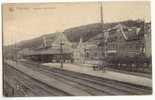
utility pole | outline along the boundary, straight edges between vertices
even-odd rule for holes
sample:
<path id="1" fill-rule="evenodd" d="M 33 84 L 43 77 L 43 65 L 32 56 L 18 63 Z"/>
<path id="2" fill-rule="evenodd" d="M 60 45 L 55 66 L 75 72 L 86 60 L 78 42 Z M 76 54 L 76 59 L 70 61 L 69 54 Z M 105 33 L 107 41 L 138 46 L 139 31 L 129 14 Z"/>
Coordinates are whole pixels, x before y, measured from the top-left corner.
<path id="1" fill-rule="evenodd" d="M 17 62 L 17 50 L 16 43 L 14 44 L 15 46 L 15 50 L 14 48 L 15 52 L 15 59 L 14 57 L 16 64 Z"/>
<path id="2" fill-rule="evenodd" d="M 145 53 L 145 49 L 144 51 L 145 47 L 145 41 L 144 43 L 145 39 L 144 40 L 146 33 L 145 20 L 142 21 L 143 25 L 143 31 L 144 33 L 143 34 L 144 38 L 141 37 L 143 42 L 142 52 L 143 56 Z"/>
<path id="3" fill-rule="evenodd" d="M 103 11 L 102 2 L 100 2 L 100 14 L 101 18 L 100 16 L 101 20 L 100 18 L 101 24 L 102 30 L 103 28 L 103 23 L 104 25 L 103 16 Z"/>
<path id="4" fill-rule="evenodd" d="M 46 37 L 43 37 L 43 48 L 46 48 L 47 47 L 46 42 Z"/>
<path id="5" fill-rule="evenodd" d="M 103 6 L 101 1 L 100 4 L 100 18 L 101 24 L 102 32 L 104 32 L 104 28 L 103 25 L 104 27 L 103 14 Z M 107 49 L 107 40 L 104 40 L 104 57 L 108 56 L 107 55 L 106 51 Z M 108 38 L 105 36 L 109 33 L 104 33 L 104 39 Z"/>
<path id="6" fill-rule="evenodd" d="M 17 53 L 17 43 L 15 39 L 15 61 L 17 65 L 17 56 L 18 58 Z"/>
<path id="7" fill-rule="evenodd" d="M 63 46 L 64 44 L 61 39 L 60 44 L 60 61 L 61 67 L 63 70 Z"/>

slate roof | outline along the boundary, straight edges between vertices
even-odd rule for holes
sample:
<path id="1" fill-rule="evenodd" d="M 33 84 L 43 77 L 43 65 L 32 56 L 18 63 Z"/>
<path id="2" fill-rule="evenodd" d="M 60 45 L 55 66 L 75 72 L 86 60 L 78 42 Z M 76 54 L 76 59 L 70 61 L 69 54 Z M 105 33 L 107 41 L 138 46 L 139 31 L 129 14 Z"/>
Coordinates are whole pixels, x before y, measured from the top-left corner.
<path id="1" fill-rule="evenodd" d="M 127 38 L 127 40 L 134 40 L 139 39 L 139 31 L 136 30 L 138 29 L 128 29 L 128 30 L 124 32 Z"/>
<path id="2" fill-rule="evenodd" d="M 122 33 L 124 37 L 127 41 L 131 40 L 135 40 L 139 39 L 140 35 L 143 35 L 142 31 L 141 33 L 142 27 L 128 27 L 121 25 L 122 29 L 121 33 Z"/>
<path id="3" fill-rule="evenodd" d="M 122 35 L 126 41 L 136 40 L 139 39 L 140 36 L 143 35 L 144 35 L 142 31 L 143 31 L 142 28 L 144 27 L 129 27 L 122 24 L 118 24 L 113 27 L 106 30 L 104 30 L 104 32 L 100 34 L 96 35 L 96 36 L 89 40 L 87 41 L 98 41 L 99 43 L 97 44 L 102 45 L 105 43 L 104 39 L 105 41 L 104 34 L 105 32 L 109 32 L 109 34 L 112 34 L 111 31 L 116 31 L 112 33 L 120 34 L 121 31 L 121 33 Z M 117 32 L 118 28 L 120 31 L 120 32 Z"/>

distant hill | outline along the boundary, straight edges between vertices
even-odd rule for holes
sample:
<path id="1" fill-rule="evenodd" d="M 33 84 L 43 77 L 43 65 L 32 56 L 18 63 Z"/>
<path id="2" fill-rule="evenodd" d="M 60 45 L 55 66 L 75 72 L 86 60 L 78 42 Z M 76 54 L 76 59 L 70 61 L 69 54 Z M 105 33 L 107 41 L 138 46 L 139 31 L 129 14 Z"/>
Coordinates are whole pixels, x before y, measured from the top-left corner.
<path id="1" fill-rule="evenodd" d="M 85 41 L 86 41 L 90 39 L 99 34 L 102 34 L 102 30 L 104 30 L 105 30 L 114 26 L 120 23 L 130 27 L 131 26 L 136 26 L 140 27 L 140 26 L 142 22 L 138 20 L 134 21 L 136 20 L 129 20 L 125 21 L 112 23 L 106 23 L 103 25 L 103 29 L 102 28 L 101 23 L 95 23 L 81 26 L 77 27 L 71 28 L 64 30 L 64 34 L 67 36 L 68 40 L 72 42 L 77 42 L 75 43 L 79 42 L 80 38 L 82 38 L 84 42 Z M 51 39 L 50 43 L 51 42 L 56 38 L 57 34 L 58 33 L 49 33 L 51 34 L 44 35 L 37 38 L 32 39 L 28 40 L 24 40 L 24 41 L 18 43 L 17 46 L 19 48 L 26 48 L 35 49 L 42 45 L 43 41 L 43 37 L 45 37 L 49 39 L 50 41 Z"/>
<path id="2" fill-rule="evenodd" d="M 143 22 L 139 20 L 134 21 L 136 20 L 129 20 L 125 21 L 112 23 L 106 23 L 102 26 L 104 27 L 102 29 L 101 23 L 96 23 L 82 26 L 71 28 L 65 30 L 64 33 L 68 38 L 71 42 L 79 42 L 80 38 L 82 38 L 84 42 L 85 41 L 86 41 L 97 35 L 102 33 L 102 30 L 107 30 L 105 29 L 111 28 L 116 25 L 119 24 L 123 24 L 130 27 L 132 26 L 132 27 L 134 26 L 141 27 L 139 26 L 143 24 L 139 24 Z"/>
<path id="3" fill-rule="evenodd" d="M 17 46 L 19 48 L 26 48 L 35 49 L 40 47 L 43 43 L 43 37 L 45 37 L 50 40 L 53 40 L 55 39 L 56 35 L 56 33 L 49 33 L 51 34 L 44 35 L 37 38 L 32 39 L 28 40 L 25 40 L 18 43 Z M 52 42 L 53 41 L 51 41 L 51 42 Z"/>

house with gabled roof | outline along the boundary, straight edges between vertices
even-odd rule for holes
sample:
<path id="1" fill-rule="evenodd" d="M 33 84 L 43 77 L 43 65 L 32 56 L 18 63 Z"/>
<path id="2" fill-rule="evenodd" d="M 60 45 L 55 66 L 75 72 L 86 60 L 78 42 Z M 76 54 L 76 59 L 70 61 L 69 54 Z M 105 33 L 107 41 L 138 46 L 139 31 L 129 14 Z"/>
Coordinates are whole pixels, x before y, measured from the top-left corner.
<path id="1" fill-rule="evenodd" d="M 74 61 L 75 63 L 86 64 L 94 64 L 98 62 L 102 56 L 101 51 L 98 50 L 102 50 L 98 48 L 98 43 L 97 39 L 96 41 L 93 39 L 91 39 L 85 42 L 83 42 L 82 38 L 81 38 L 77 46 L 74 50 L 73 56 L 74 54 L 73 58 L 74 56 Z"/>
<path id="2" fill-rule="evenodd" d="M 103 32 L 107 34 L 104 38 L 105 41 L 103 41 L 98 45 L 100 45 L 104 48 L 107 48 L 102 50 L 104 50 L 104 53 L 108 54 L 106 55 L 108 56 L 114 56 L 125 57 L 127 56 L 132 57 L 136 55 L 139 55 L 144 54 L 144 36 L 143 27 L 129 27 L 122 24 L 119 24 L 114 27 L 106 30 Z"/>

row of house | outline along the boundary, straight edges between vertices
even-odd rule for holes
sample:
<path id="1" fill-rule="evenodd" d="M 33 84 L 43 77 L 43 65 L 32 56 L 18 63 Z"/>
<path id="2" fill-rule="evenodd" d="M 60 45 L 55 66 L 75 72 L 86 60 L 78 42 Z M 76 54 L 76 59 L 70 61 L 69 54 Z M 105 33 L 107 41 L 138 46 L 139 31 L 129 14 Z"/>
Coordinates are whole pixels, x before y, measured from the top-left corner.
<path id="1" fill-rule="evenodd" d="M 74 51 L 74 61 L 77 63 L 84 63 L 82 64 L 88 63 L 92 63 L 98 61 L 104 61 L 104 58 L 111 57 L 114 59 L 126 58 L 130 58 L 138 56 L 144 56 L 148 58 L 152 57 L 151 56 L 151 25 L 152 24 L 148 23 L 144 26 L 145 25 L 141 25 L 141 27 L 137 27 L 133 26 L 134 27 L 129 27 L 125 25 L 121 24 L 115 25 L 114 27 L 104 30 L 103 33 L 97 35 L 86 42 L 82 42 L 82 39 L 80 39 L 80 41 L 77 47 Z"/>

